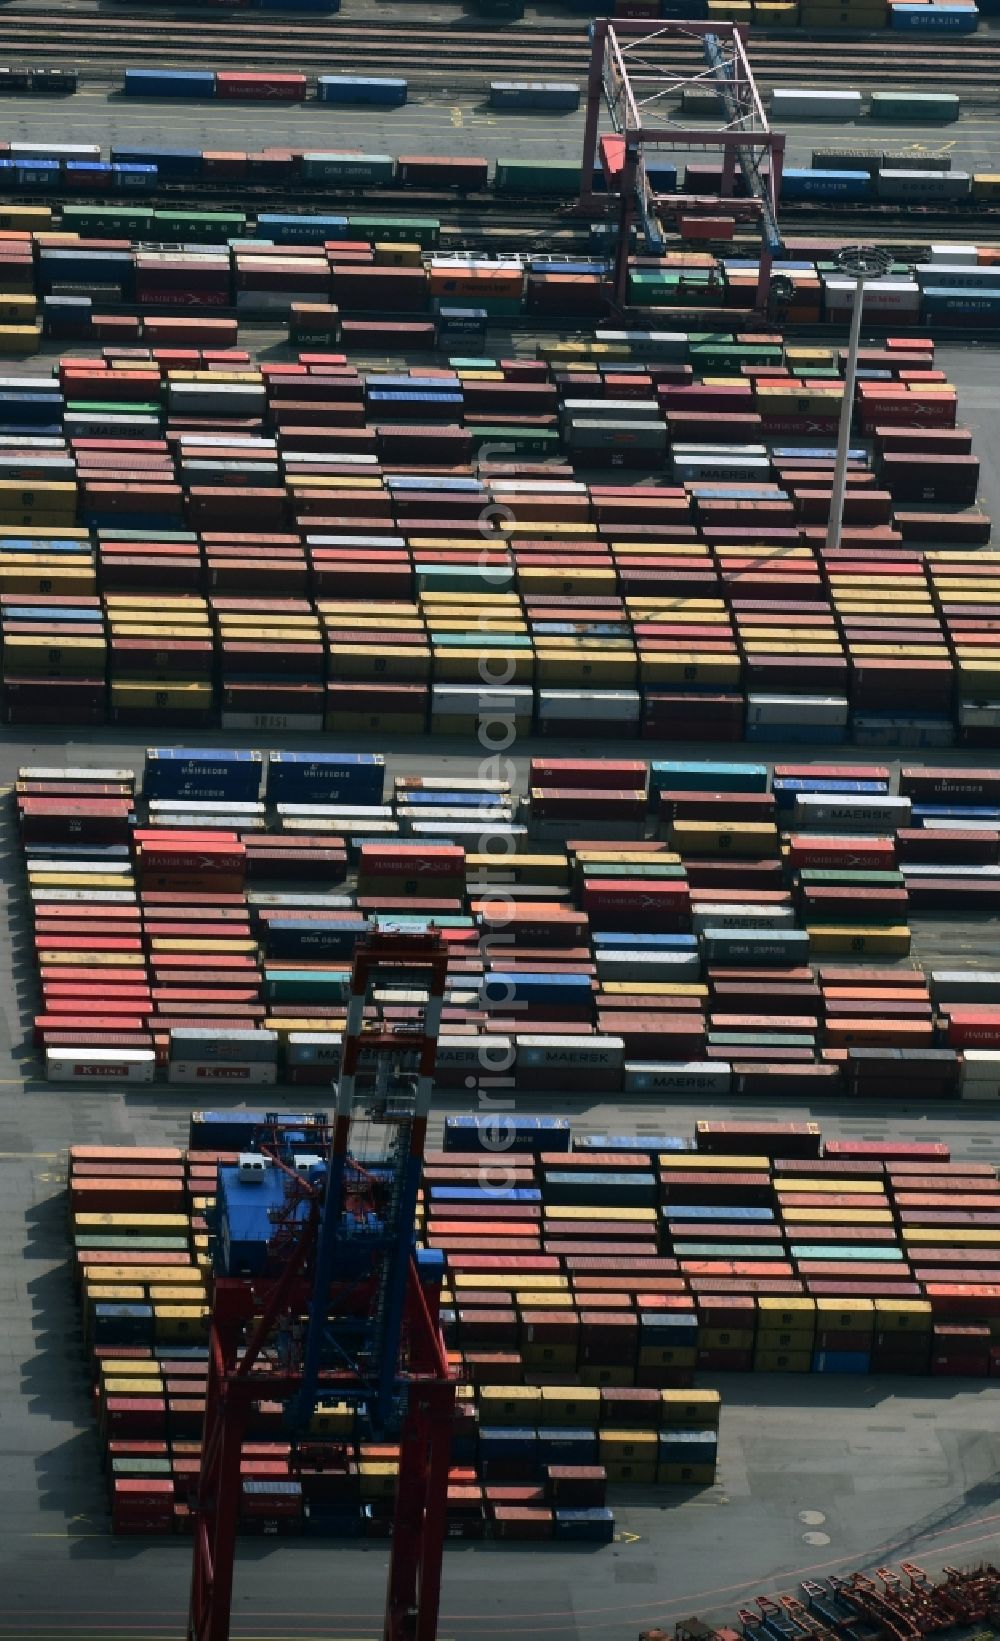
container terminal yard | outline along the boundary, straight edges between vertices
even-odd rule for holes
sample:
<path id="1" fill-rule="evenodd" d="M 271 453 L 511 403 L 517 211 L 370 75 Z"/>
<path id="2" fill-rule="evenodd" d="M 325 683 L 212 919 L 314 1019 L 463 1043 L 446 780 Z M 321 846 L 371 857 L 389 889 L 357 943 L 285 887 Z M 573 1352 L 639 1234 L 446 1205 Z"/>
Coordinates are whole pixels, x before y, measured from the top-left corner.
<path id="1" fill-rule="evenodd" d="M 571 1641 L 899 1641 L 1000 1635 L 1000 563 L 991 536 L 1000 508 L 1000 36 L 987 6 L 956 0 L 621 0 L 610 22 L 575 4 L 328 1 L 201 8 L 10 0 L 0 22 L 0 842 L 7 939 L 0 943 L 1 1641 L 479 1641 L 516 1636 Z"/>

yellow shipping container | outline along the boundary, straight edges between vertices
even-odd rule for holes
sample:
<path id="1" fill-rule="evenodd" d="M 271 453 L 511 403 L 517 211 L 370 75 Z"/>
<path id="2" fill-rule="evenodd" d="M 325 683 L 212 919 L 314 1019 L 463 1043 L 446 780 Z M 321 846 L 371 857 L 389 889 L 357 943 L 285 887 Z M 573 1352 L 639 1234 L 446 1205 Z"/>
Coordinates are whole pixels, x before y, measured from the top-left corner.
<path id="1" fill-rule="evenodd" d="M 658 1451 L 658 1434 L 655 1430 L 603 1427 L 598 1432 L 600 1463 L 605 1464 L 611 1462 L 655 1463 Z"/>
<path id="2" fill-rule="evenodd" d="M 209 1306 L 156 1305 L 153 1312 L 154 1337 L 157 1341 L 172 1342 L 202 1341 L 208 1338 L 210 1311 Z"/>
<path id="3" fill-rule="evenodd" d="M 547 1345 L 522 1342 L 519 1348 L 523 1363 L 527 1366 L 546 1369 L 552 1371 L 574 1371 L 578 1354 L 574 1345 Z"/>
<path id="4" fill-rule="evenodd" d="M 612 1222 L 637 1222 L 652 1225 L 658 1220 L 656 1208 L 630 1207 L 626 1208 L 610 1207 L 577 1207 L 546 1205 L 544 1209 L 544 1219 L 551 1221 L 598 1220 Z M 551 1285 L 532 1278 L 533 1285 L 538 1287 Z M 501 1285 L 509 1287 L 510 1279 L 506 1277 Z M 552 1278 L 552 1282 L 561 1284 L 565 1280 Z"/>
<path id="5" fill-rule="evenodd" d="M 718 1428 L 721 1409 L 721 1393 L 713 1389 L 697 1389 L 691 1390 L 665 1389 L 660 1391 L 660 1425 L 667 1428 L 686 1426 L 706 1428 Z"/>
<path id="6" fill-rule="evenodd" d="M 164 1281 L 165 1270 L 169 1271 L 170 1283 L 201 1288 L 204 1282 L 203 1273 L 193 1265 L 187 1266 L 152 1264 L 148 1266 L 83 1266 L 81 1272 L 83 1282 L 88 1285 L 97 1282 L 140 1284 L 147 1286 Z"/>
<path id="7" fill-rule="evenodd" d="M 784 1351 L 796 1353 L 810 1351 L 814 1345 L 815 1331 L 813 1327 L 801 1327 L 785 1329 L 770 1327 L 758 1328 L 755 1343 L 756 1354 Z"/>
<path id="8" fill-rule="evenodd" d="M 330 679 L 350 679 L 357 680 L 423 682 L 429 680 L 431 669 L 431 652 L 429 647 L 408 645 L 393 647 L 390 641 L 383 644 L 332 644 L 328 646 L 328 675 Z"/>
<path id="9" fill-rule="evenodd" d="M 210 682 L 190 681 L 166 684 L 161 681 L 128 680 L 113 680 L 110 689 L 112 709 L 136 709 L 153 712 L 164 709 L 210 710 L 213 703 L 213 687 Z"/>
<path id="10" fill-rule="evenodd" d="M 319 1407 L 315 1409 L 309 1422 L 308 1431 L 310 1436 L 321 1438 L 343 1439 L 351 1437 L 355 1431 L 356 1419 L 356 1408 L 351 1404 L 344 1401 Z"/>
<path id="11" fill-rule="evenodd" d="M 509 1425 L 522 1426 L 538 1424 L 541 1405 L 541 1394 L 539 1388 L 531 1386 L 505 1385 L 495 1386 L 485 1385 L 479 1387 L 478 1398 L 482 1422 L 488 1425 Z"/>
<path id="12" fill-rule="evenodd" d="M 102 1387 L 110 1380 L 129 1380 L 133 1383 L 145 1379 L 162 1379 L 162 1366 L 157 1362 L 115 1358 L 105 1360 L 100 1364 L 98 1378 Z M 145 1292 L 140 1288 L 140 1294 Z"/>
<path id="13" fill-rule="evenodd" d="M 859 1298 L 819 1298 L 816 1302 L 817 1329 L 829 1331 L 873 1331 L 875 1323 L 875 1303 L 871 1299 Z"/>
<path id="14" fill-rule="evenodd" d="M 451 680 L 457 682 L 478 683 L 482 681 L 483 649 L 471 647 L 466 649 L 452 648 L 432 648 L 433 672 L 435 681 Z M 535 657 L 531 650 L 513 649 L 509 650 L 491 649 L 489 653 L 490 668 L 503 669 L 504 683 L 532 684 L 535 676 Z M 572 670 L 577 664 L 568 659 L 565 665 Z"/>
<path id="15" fill-rule="evenodd" d="M 535 655 L 536 666 L 535 673 L 539 687 L 562 685 L 582 687 L 590 683 L 600 687 L 627 688 L 634 686 L 638 671 L 637 660 L 634 653 L 592 650 L 568 652 L 539 647 Z M 511 681 L 530 681 L 531 673 L 519 671 Z M 481 663 L 482 652 L 469 652 L 478 655 Z"/>
<path id="16" fill-rule="evenodd" d="M 782 1214 L 783 1220 L 789 1224 L 846 1225 L 852 1224 L 889 1225 L 893 1223 L 892 1211 L 876 1209 L 815 1208 L 809 1209 L 785 1208 Z"/>
<path id="17" fill-rule="evenodd" d="M 699 1347 L 704 1350 L 721 1349 L 752 1349 L 755 1339 L 754 1329 L 700 1329 L 699 1334 Z"/>
<path id="18" fill-rule="evenodd" d="M 821 925 L 808 925 L 807 929 L 813 954 L 842 953 L 902 957 L 910 953 L 911 931 L 907 926 L 894 925 L 885 927 Z"/>
<path id="19" fill-rule="evenodd" d="M 793 1329 L 813 1326 L 815 1317 L 815 1302 L 812 1298 L 760 1296 L 757 1301 L 759 1327 Z"/>
<path id="20" fill-rule="evenodd" d="M 602 985 L 602 991 L 609 994 L 636 994 L 652 996 L 662 996 L 685 997 L 700 1001 L 707 1002 L 710 989 L 705 985 L 696 983 L 605 981 Z"/>
<path id="21" fill-rule="evenodd" d="M 875 1323 L 877 1330 L 885 1332 L 928 1332 L 933 1325 L 932 1308 L 927 1300 L 899 1300 L 877 1299 L 874 1303 Z"/>
<path id="22" fill-rule="evenodd" d="M 369 1500 L 379 1498 L 391 1498 L 395 1493 L 398 1464 L 394 1462 L 378 1462 L 361 1460 L 358 1467 L 361 1500 Z"/>
<path id="23" fill-rule="evenodd" d="M 635 1382 L 635 1370 L 630 1367 L 605 1367 L 583 1366 L 578 1371 L 581 1384 L 587 1386 L 626 1388 L 633 1387 Z"/>
<path id="24" fill-rule="evenodd" d="M 37 325 L 27 325 L 7 324 L 0 326 L 0 354 L 7 357 L 25 357 L 40 350 L 42 339 L 42 328 Z"/>
<path id="25" fill-rule="evenodd" d="M 760 858 L 778 855 L 778 834 L 776 825 L 758 822 L 728 823 L 688 820 L 670 822 L 669 834 L 671 843 L 683 855 L 724 855 L 736 858 Z"/>
<path id="26" fill-rule="evenodd" d="M 580 1385 L 555 1386 L 543 1385 L 540 1389 L 541 1398 L 539 1422 L 543 1425 L 562 1425 L 593 1429 L 598 1425 L 601 1408 L 601 1397 L 599 1388 Z"/>
<path id="27" fill-rule="evenodd" d="M 176 1231 L 184 1235 L 190 1228 L 190 1220 L 186 1214 L 154 1213 L 76 1212 L 72 1220 L 74 1230 L 79 1233 L 97 1229 L 130 1232 L 140 1236 L 152 1234 L 158 1231 Z"/>
<path id="28" fill-rule="evenodd" d="M 776 1190 L 779 1200 L 800 1193 L 814 1194 L 829 1193 L 834 1190 L 839 1194 L 874 1195 L 884 1199 L 884 1186 L 880 1180 L 866 1179 L 837 1178 L 833 1182 L 830 1177 L 781 1176 Z M 758 1305 L 763 1306 L 765 1301 L 761 1300 Z"/>
<path id="29" fill-rule="evenodd" d="M 669 683 L 738 684 L 742 676 L 742 662 L 735 652 L 730 656 L 694 651 L 674 651 L 670 653 L 642 649 L 640 639 L 639 656 L 639 676 L 644 683 Z"/>
<path id="30" fill-rule="evenodd" d="M 123 1397 L 145 1397 L 160 1398 L 163 1393 L 163 1383 L 155 1369 L 150 1373 L 150 1365 L 146 1364 L 146 1374 L 141 1377 L 117 1377 L 102 1378 L 100 1386 L 102 1398 Z"/>
<path id="31" fill-rule="evenodd" d="M 901 1229 L 903 1242 L 915 1244 L 931 1244 L 996 1246 L 1000 1244 L 1000 1229 L 971 1228 L 967 1229 L 950 1229 L 942 1227 L 909 1227 L 904 1225 Z"/>
<path id="32" fill-rule="evenodd" d="M 658 1161 L 661 1169 L 681 1169 L 748 1173 L 756 1170 L 769 1177 L 771 1161 L 767 1156 L 743 1156 L 739 1154 L 690 1152 L 659 1154 Z M 821 1189 L 829 1188 L 827 1182 Z"/>
<path id="33" fill-rule="evenodd" d="M 683 1369 L 694 1368 L 697 1364 L 697 1350 L 693 1347 L 684 1346 L 640 1345 L 638 1353 L 638 1366 L 643 1367 L 672 1368 Z"/>
<path id="34" fill-rule="evenodd" d="M 463 1272 L 454 1274 L 451 1281 L 457 1297 L 461 1300 L 461 1290 L 465 1288 L 509 1290 L 511 1285 L 511 1274 L 493 1273 L 475 1273 Z M 569 1277 L 552 1274 L 533 1277 L 533 1288 L 539 1291 L 552 1292 L 569 1290 Z"/>
<path id="35" fill-rule="evenodd" d="M 812 1349 L 784 1350 L 767 1348 L 762 1350 L 758 1349 L 754 1356 L 754 1370 L 765 1372 L 783 1372 L 806 1373 L 811 1372 L 812 1362 Z"/>

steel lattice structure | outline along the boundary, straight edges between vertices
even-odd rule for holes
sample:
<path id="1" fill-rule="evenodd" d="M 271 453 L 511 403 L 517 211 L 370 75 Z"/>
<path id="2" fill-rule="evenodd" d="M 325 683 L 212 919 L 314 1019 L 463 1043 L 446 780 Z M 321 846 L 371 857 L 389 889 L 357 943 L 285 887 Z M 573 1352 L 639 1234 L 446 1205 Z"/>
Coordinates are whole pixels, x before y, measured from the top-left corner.
<path id="1" fill-rule="evenodd" d="M 580 211 L 593 213 L 601 199 L 594 191 L 594 167 L 603 161 L 605 173 L 620 198 L 614 274 L 614 301 L 619 310 L 626 305 L 629 253 L 633 226 L 641 222 L 650 250 L 663 248 L 662 219 L 665 209 L 701 214 L 724 205 L 727 214 L 758 222 L 762 231 L 756 308 L 766 313 L 772 262 L 782 249 L 777 219 L 785 136 L 771 131 L 755 82 L 740 29 L 736 24 L 682 20 L 662 22 L 651 28 L 647 22 L 598 19 L 593 24 L 582 163 Z M 688 200 L 681 196 L 658 196 L 646 172 L 645 153 L 655 149 L 722 151 L 722 193 Z M 719 127 L 692 127 L 671 119 L 665 104 L 690 88 L 714 90 L 719 100 Z M 672 39 L 702 41 L 705 66 L 692 73 L 649 62 L 648 47 Z M 602 109 L 607 109 L 615 138 L 598 138 Z M 738 172 L 746 187 L 746 198 L 733 198 Z"/>
<path id="2" fill-rule="evenodd" d="M 447 967 L 447 949 L 438 934 L 415 935 L 376 931 L 355 952 L 333 1119 L 298 1136 L 298 1147 L 323 1148 L 316 1180 L 300 1175 L 277 1113 L 253 1145 L 282 1179 L 283 1200 L 271 1213 L 263 1261 L 255 1275 L 233 1274 L 224 1264 L 214 1280 L 201 1469 L 194 1518 L 194 1550 L 188 1641 L 228 1641 L 240 1496 L 241 1450 L 256 1402 L 281 1402 L 288 1431 L 300 1437 L 322 1397 L 349 1402 L 377 1438 L 399 1441 L 399 1461 L 383 1641 L 433 1641 L 436 1637 L 455 1391 L 439 1321 L 440 1279 L 420 1265 L 413 1234 Z M 384 1126 L 387 1137 L 381 1185 L 351 1150 L 351 1129 L 359 1117 Z M 425 997 L 420 1023 L 395 1024 L 380 1004 L 393 988 L 419 986 Z"/>

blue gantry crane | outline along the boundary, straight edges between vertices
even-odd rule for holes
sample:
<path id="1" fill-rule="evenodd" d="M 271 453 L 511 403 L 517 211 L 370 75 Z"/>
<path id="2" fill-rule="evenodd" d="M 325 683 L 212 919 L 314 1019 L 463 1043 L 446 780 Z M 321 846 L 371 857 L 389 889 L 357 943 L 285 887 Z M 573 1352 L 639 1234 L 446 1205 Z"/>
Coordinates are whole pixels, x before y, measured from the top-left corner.
<path id="1" fill-rule="evenodd" d="M 252 1410 L 261 1400 L 280 1403 L 293 1441 L 307 1433 L 317 1407 L 329 1402 L 352 1407 L 356 1431 L 400 1445 L 384 1631 L 385 1641 L 435 1641 L 455 1392 L 438 1318 L 443 1260 L 432 1251 L 415 1249 L 414 1227 L 448 957 L 440 935 L 375 931 L 355 952 L 333 1114 L 282 1120 L 276 1113 L 254 1126 L 250 1146 L 219 1172 L 214 1276 L 202 1461 L 194 1518 L 194 1559 L 187 1641 L 228 1641 L 240 1496 L 240 1458 Z M 355 1130 L 363 1126 L 368 1143 L 356 1145 Z"/>

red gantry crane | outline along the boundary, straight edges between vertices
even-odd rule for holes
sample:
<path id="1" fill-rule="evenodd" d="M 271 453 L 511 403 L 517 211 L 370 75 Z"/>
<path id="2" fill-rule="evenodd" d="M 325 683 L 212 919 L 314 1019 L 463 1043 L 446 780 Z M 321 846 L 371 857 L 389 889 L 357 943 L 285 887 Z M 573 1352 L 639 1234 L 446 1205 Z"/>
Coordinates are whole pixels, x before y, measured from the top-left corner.
<path id="1" fill-rule="evenodd" d="M 384 1626 L 384 1641 L 434 1641 L 437 1626 L 455 1390 L 438 1318 L 443 1259 L 414 1245 L 414 1225 L 447 967 L 447 952 L 439 935 L 394 932 L 375 930 L 355 951 L 333 1116 L 290 1127 L 272 1114 L 236 1167 L 221 1168 L 203 1447 L 194 1522 L 194 1559 L 187 1641 L 228 1641 L 241 1491 L 241 1451 L 253 1410 L 262 1401 L 282 1403 L 287 1431 L 295 1444 L 324 1400 L 351 1404 L 356 1437 L 398 1442 L 399 1460 Z M 352 1125 L 361 1118 L 382 1136 L 380 1154 L 352 1150 Z"/>

